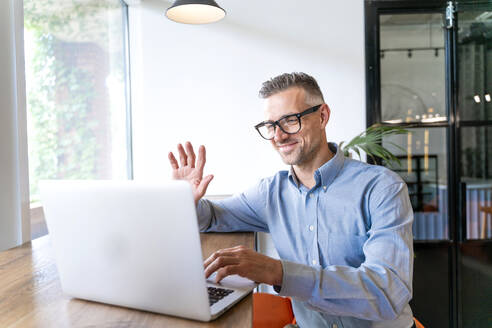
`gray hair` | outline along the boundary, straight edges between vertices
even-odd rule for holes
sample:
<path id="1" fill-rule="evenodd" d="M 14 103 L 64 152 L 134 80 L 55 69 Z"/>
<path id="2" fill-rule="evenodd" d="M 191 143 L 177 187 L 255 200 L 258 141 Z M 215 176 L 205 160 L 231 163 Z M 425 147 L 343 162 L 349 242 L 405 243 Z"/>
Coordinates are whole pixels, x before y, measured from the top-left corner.
<path id="1" fill-rule="evenodd" d="M 316 105 L 324 103 L 323 95 L 316 80 L 311 76 L 302 72 L 294 72 L 292 73 L 285 73 L 263 82 L 262 86 L 259 92 L 259 97 L 263 99 L 267 98 L 275 94 L 295 86 L 305 91 L 305 102 L 309 105 Z"/>

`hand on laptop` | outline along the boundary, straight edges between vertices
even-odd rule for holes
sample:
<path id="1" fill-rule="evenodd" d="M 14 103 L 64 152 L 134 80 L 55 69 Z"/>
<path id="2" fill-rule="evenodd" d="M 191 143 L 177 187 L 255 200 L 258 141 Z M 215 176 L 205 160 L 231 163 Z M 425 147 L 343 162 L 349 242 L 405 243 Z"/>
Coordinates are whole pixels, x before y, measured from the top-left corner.
<path id="1" fill-rule="evenodd" d="M 205 273 L 206 279 L 217 270 L 216 281 L 217 283 L 227 276 L 236 274 L 249 279 L 258 283 L 265 283 L 271 285 L 276 285 L 280 286 L 282 284 L 283 272 L 281 261 L 266 256 L 244 246 L 237 246 L 232 248 L 222 249 L 215 252 L 207 259 L 204 261 Z"/>
<path id="2" fill-rule="evenodd" d="M 178 163 L 173 153 L 171 151 L 168 155 L 169 160 L 173 170 L 172 175 L 174 180 L 185 180 L 190 182 L 196 206 L 199 200 L 203 197 L 210 182 L 213 178 L 213 175 L 208 175 L 203 178 L 203 171 L 206 160 L 206 151 L 203 145 L 199 146 L 198 157 L 195 167 L 195 155 L 192 144 L 189 142 L 185 142 L 185 149 L 182 144 L 178 144 L 178 149 L 180 161 L 180 166 Z"/>

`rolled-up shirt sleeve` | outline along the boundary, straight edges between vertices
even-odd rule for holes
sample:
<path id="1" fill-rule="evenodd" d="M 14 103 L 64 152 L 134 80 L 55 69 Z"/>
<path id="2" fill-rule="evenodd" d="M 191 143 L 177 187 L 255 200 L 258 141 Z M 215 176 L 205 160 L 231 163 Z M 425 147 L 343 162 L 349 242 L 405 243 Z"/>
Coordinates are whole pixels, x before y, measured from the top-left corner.
<path id="1" fill-rule="evenodd" d="M 267 190 L 267 179 L 263 179 L 259 183 L 239 194 L 217 201 L 212 201 L 205 199 L 200 200 L 197 207 L 197 214 L 200 232 L 223 232 L 246 231 L 257 231 L 268 232 L 268 228 L 265 216 L 265 202 Z"/>
<path id="2" fill-rule="evenodd" d="M 362 246 L 365 259 L 359 267 L 352 267 L 343 265 L 311 266 L 282 260 L 283 272 L 282 285 L 276 288 L 280 295 L 292 297 L 297 300 L 306 302 L 307 306 L 314 310 L 327 313 L 331 315 L 348 316 L 370 320 L 389 320 L 397 318 L 401 311 L 408 303 L 412 295 L 413 255 L 413 238 L 412 233 L 413 211 L 409 200 L 407 187 L 402 181 L 374 189 L 369 199 L 370 219 L 371 224 L 367 234 L 367 239 Z"/>

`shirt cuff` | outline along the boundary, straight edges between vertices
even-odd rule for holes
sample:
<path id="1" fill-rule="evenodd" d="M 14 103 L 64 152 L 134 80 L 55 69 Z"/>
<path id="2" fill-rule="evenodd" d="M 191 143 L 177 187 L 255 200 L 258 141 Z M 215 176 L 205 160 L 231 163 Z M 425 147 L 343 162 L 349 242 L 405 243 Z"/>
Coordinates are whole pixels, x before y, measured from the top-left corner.
<path id="1" fill-rule="evenodd" d="M 281 260 L 283 271 L 282 286 L 274 286 L 274 289 L 282 296 L 290 296 L 302 301 L 306 301 L 310 299 L 313 291 L 316 280 L 316 270 L 309 266 L 288 261 Z"/>
<path id="2" fill-rule="evenodd" d="M 200 199 L 197 205 L 197 206 L 196 210 L 198 223 L 200 232 L 204 232 L 209 228 L 211 221 L 211 216 L 212 218 L 210 205 L 208 201 L 204 199 Z"/>

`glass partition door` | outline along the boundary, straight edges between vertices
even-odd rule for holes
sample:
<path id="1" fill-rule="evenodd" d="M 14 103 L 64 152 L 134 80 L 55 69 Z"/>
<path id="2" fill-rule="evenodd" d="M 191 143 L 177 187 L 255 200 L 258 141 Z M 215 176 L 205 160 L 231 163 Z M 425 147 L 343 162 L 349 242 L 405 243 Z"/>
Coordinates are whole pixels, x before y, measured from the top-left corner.
<path id="1" fill-rule="evenodd" d="M 379 34 L 380 48 L 379 52 L 380 74 L 381 123 L 403 125 L 410 131 L 408 135 L 383 138 L 383 145 L 389 149 L 400 159 L 400 163 L 387 163 L 389 167 L 400 175 L 407 184 L 415 216 L 413 228 L 414 240 L 449 240 L 448 191 L 448 164 L 447 137 L 449 125 L 445 85 L 445 53 L 444 49 L 446 32 L 442 27 L 443 18 L 440 12 L 409 14 L 401 13 L 379 14 Z"/>
<path id="2" fill-rule="evenodd" d="M 461 187 L 460 217 L 459 221 L 461 233 L 459 242 L 458 263 L 458 293 L 459 323 L 461 327 L 492 327 L 492 126 L 492 2 L 481 4 L 477 1 L 460 3 L 457 4 L 457 27 L 455 31 L 457 84 L 457 131 L 459 150 L 459 170 L 458 174 Z"/>
<path id="3" fill-rule="evenodd" d="M 449 135 L 452 128 L 446 86 L 447 43 L 448 31 L 442 27 L 444 19 L 441 9 L 437 8 L 422 12 L 415 13 L 399 11 L 378 14 L 379 36 L 379 49 L 378 54 L 380 81 L 378 90 L 380 99 L 379 120 L 371 122 L 391 125 L 404 126 L 409 134 L 384 137 L 382 143 L 399 159 L 399 163 L 382 163 L 401 176 L 406 183 L 414 213 L 413 234 L 415 242 L 414 298 L 410 304 L 418 319 L 423 321 L 426 326 L 437 326 L 448 327 L 451 323 L 449 310 L 452 304 L 452 297 L 449 291 L 452 285 L 452 271 L 449 264 L 452 257 L 452 240 L 450 213 L 450 183 L 449 179 L 450 161 Z M 430 312 L 426 303 L 440 304 Z"/>
<path id="4" fill-rule="evenodd" d="M 492 3 L 489 10 L 464 9 L 458 13 L 457 46 L 458 93 L 458 114 L 460 126 L 460 181 L 463 185 L 464 215 L 466 223 L 464 231 L 466 231 L 465 239 L 469 240 L 484 239 L 492 239 L 492 162 L 492 93 Z"/>
<path id="5" fill-rule="evenodd" d="M 382 163 L 400 175 L 407 185 L 414 213 L 413 231 L 415 256 L 414 264 L 412 312 L 427 327 L 492 327 L 492 58 L 492 2 L 481 0 L 441 1 L 437 0 L 374 0 L 365 2 L 366 36 L 367 125 L 380 124 L 404 127 L 410 133 L 383 138 L 383 145 L 395 154 L 401 163 Z"/>

